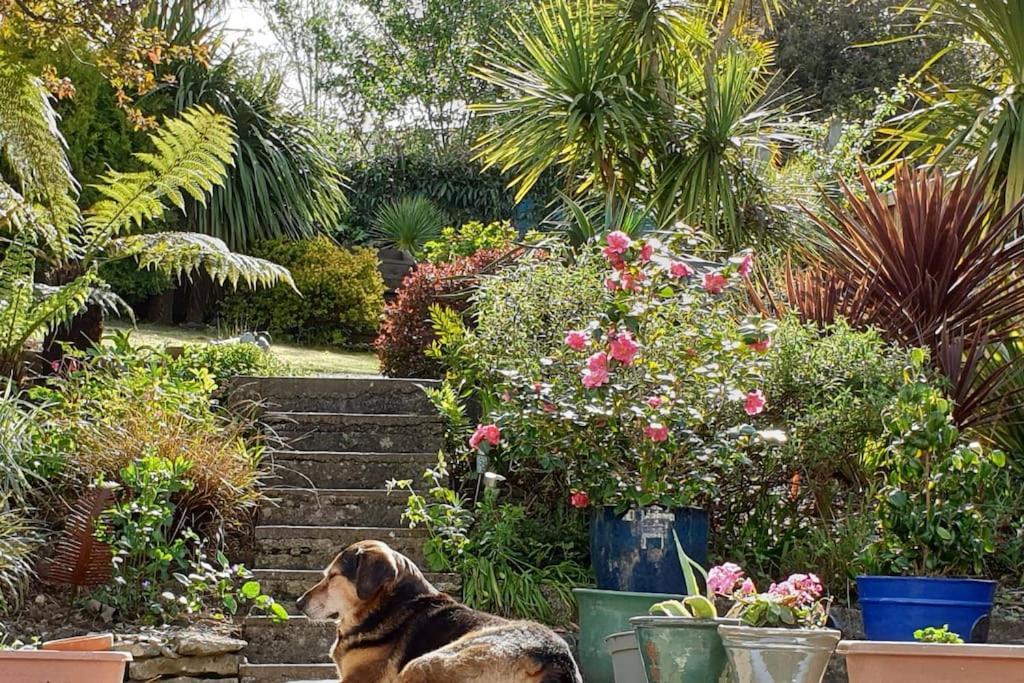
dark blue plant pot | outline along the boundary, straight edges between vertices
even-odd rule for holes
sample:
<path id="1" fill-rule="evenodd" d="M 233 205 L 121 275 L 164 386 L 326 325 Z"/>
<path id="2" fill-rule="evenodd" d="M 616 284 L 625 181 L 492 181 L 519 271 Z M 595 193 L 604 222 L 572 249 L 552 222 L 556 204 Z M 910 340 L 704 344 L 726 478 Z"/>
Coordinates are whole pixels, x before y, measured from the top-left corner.
<path id="1" fill-rule="evenodd" d="M 949 630 L 958 634 L 967 642 L 982 643 L 987 641 L 989 620 L 997 584 L 993 581 L 965 579 L 869 576 L 857 577 L 858 593 L 863 615 L 866 636 L 869 640 L 884 641 L 914 641 L 914 631 L 923 628 L 949 626 Z"/>
<path id="2" fill-rule="evenodd" d="M 707 562 L 708 518 L 704 510 L 696 508 L 681 508 L 669 510 L 654 506 L 645 508 L 633 508 L 619 515 L 612 507 L 596 508 L 592 514 L 590 531 L 591 555 L 598 590 L 607 590 L 652 593 L 685 593 L 685 583 L 672 534 L 674 528 L 687 555 L 703 566 Z"/>

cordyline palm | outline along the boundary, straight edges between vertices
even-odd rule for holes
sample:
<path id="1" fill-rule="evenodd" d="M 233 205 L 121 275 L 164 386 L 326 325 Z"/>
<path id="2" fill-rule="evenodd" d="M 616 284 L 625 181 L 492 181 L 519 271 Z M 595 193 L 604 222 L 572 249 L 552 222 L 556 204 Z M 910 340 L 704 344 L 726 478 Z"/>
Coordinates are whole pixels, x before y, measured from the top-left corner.
<path id="1" fill-rule="evenodd" d="M 164 215 L 168 205 L 183 209 L 187 200 L 200 202 L 223 180 L 236 140 L 230 119 L 199 106 L 165 122 L 162 128 L 149 137 L 154 151 L 135 155 L 141 170 L 130 172 L 109 171 L 96 188 L 103 198 L 81 213 L 74 201 L 78 187 L 70 172 L 50 103 L 37 78 L 0 55 L 0 142 L 0 156 L 8 172 L 0 178 L 0 235 L 6 247 L 0 266 L 0 363 L 5 374 L 16 372 L 16 361 L 25 342 L 73 321 L 79 313 L 116 301 L 97 273 L 102 262 L 133 257 L 143 266 L 183 277 L 203 269 L 217 281 L 252 286 L 292 283 L 288 270 L 266 261 L 232 253 L 222 241 L 201 234 L 153 232 L 133 235 Z M 45 261 L 52 285 L 35 282 L 38 262 Z"/>
<path id="2" fill-rule="evenodd" d="M 511 183 L 522 197 L 548 167 L 559 167 L 567 181 L 566 195 L 578 196 L 594 188 L 608 204 L 626 203 L 641 195 L 654 204 L 656 221 L 664 227 L 682 218 L 702 221 L 727 246 L 738 246 L 748 238 L 743 212 L 752 203 L 764 201 L 764 150 L 783 141 L 776 128 L 780 122 L 779 103 L 771 97 L 767 72 L 771 64 L 769 47 L 747 36 L 735 36 L 745 3 L 636 0 L 548 0 L 535 7 L 536 31 L 524 20 L 513 26 L 513 41 L 483 53 L 487 63 L 475 72 L 504 95 L 496 102 L 472 106 L 475 112 L 497 118 L 493 129 L 478 141 L 477 153 L 486 163 L 514 173 Z"/>
<path id="3" fill-rule="evenodd" d="M 929 349 L 933 364 L 948 378 L 957 416 L 963 426 L 975 426 L 998 417 L 1003 397 L 999 385 L 1007 370 L 995 373 L 985 370 L 986 347 L 1010 337 L 1024 321 L 1024 289 L 1019 285 L 1024 259 L 1024 238 L 1012 238 L 1024 208 L 1024 199 L 1004 214 L 996 210 L 987 192 L 990 182 L 986 173 L 980 171 L 948 181 L 940 172 L 898 167 L 891 199 L 879 192 L 862 169 L 860 192 L 844 185 L 845 205 L 829 202 L 830 218 L 810 216 L 830 239 L 820 262 L 811 266 L 811 272 L 789 274 L 790 302 L 808 319 L 827 324 L 835 315 L 842 315 L 856 325 L 877 327 L 892 341 Z"/>
<path id="4" fill-rule="evenodd" d="M 975 81 L 968 83 L 937 83 L 916 93 L 923 104 L 921 108 L 897 119 L 892 127 L 883 131 L 894 139 L 883 161 L 909 156 L 939 166 L 967 158 L 974 165 L 993 169 L 990 180 L 990 191 L 999 192 L 998 209 L 1008 212 L 1024 194 L 1024 0 L 933 0 L 922 21 L 924 27 L 934 27 L 941 37 L 944 25 L 952 24 L 966 28 L 986 47 L 991 62 Z"/>

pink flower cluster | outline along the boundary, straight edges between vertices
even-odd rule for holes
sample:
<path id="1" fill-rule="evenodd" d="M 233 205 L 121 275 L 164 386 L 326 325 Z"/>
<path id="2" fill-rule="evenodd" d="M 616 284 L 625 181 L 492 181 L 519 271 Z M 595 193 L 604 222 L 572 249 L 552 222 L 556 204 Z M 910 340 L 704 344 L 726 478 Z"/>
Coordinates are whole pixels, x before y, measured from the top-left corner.
<path id="1" fill-rule="evenodd" d="M 610 359 L 627 366 L 633 363 L 640 349 L 640 345 L 629 330 L 609 333 L 608 350 L 595 353 L 587 358 L 587 370 L 583 373 L 582 382 L 585 387 L 589 389 L 597 388 L 606 384 L 610 381 L 609 368 Z M 565 344 L 576 351 L 584 351 L 589 342 L 589 337 L 585 331 L 571 331 L 566 335 Z"/>
<path id="2" fill-rule="evenodd" d="M 707 580 L 708 588 L 715 594 L 726 596 L 731 596 L 735 592 L 737 588 L 744 580 L 744 570 L 736 564 L 727 562 L 721 565 L 713 567 L 709 570 Z"/>
<path id="3" fill-rule="evenodd" d="M 750 392 L 745 396 L 744 407 L 746 413 L 751 416 L 757 415 L 763 412 L 766 404 L 766 400 L 762 391 L 758 389 Z"/>
<path id="4" fill-rule="evenodd" d="M 473 449 L 479 449 L 482 443 L 488 443 L 492 447 L 496 447 L 500 441 L 501 436 L 499 426 L 492 424 L 479 425 L 469 440 L 469 446 Z"/>
<path id="5" fill-rule="evenodd" d="M 768 590 L 768 595 L 782 599 L 792 599 L 797 605 L 808 606 L 820 599 L 824 591 L 823 585 L 817 576 L 813 574 L 794 574 L 779 584 L 773 583 Z"/>
<path id="6" fill-rule="evenodd" d="M 587 360 L 587 371 L 584 372 L 582 382 L 585 387 L 589 389 L 597 388 L 609 382 L 610 378 L 608 370 L 608 354 L 604 352 L 599 352 L 590 356 Z"/>

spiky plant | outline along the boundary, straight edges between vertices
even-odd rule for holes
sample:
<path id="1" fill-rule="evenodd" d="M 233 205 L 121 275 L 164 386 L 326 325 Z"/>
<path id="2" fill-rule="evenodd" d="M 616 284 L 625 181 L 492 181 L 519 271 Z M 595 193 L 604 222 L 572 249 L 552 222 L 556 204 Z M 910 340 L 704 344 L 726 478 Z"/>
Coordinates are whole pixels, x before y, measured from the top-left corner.
<path id="1" fill-rule="evenodd" d="M 448 220 L 443 212 L 427 198 L 420 196 L 412 196 L 403 198 L 385 205 L 376 214 L 371 232 L 380 245 L 397 249 L 418 257 L 426 243 L 437 238 Z"/>
<path id="2" fill-rule="evenodd" d="M 1004 214 L 988 192 L 989 178 L 983 171 L 949 180 L 938 171 L 914 170 L 904 166 L 896 170 L 895 189 L 890 199 L 881 193 L 862 169 L 860 189 L 844 186 L 845 204 L 830 202 L 830 217 L 810 216 L 831 241 L 821 257 L 825 263 L 808 276 L 790 275 L 790 295 L 803 317 L 820 323 L 839 313 L 856 325 L 877 327 L 891 341 L 929 349 L 932 363 L 947 377 L 961 427 L 975 426 L 996 419 L 1002 412 L 1000 384 L 1005 373 L 982 372 L 987 345 L 1005 340 L 1019 329 L 1024 319 L 1024 289 L 1019 286 L 1021 264 L 1024 260 L 1024 238 L 1012 239 L 1024 209 L 1024 198 Z"/>
<path id="3" fill-rule="evenodd" d="M 932 0 L 916 10 L 922 13 L 921 32 L 948 39 L 950 25 L 970 34 L 975 41 L 985 47 L 984 60 L 972 81 L 961 83 L 933 82 L 915 92 L 921 105 L 908 114 L 898 117 L 887 131 L 892 140 L 885 161 L 909 157 L 937 167 L 964 163 L 994 169 L 988 187 L 1000 211 L 1010 211 L 1024 194 L 1024 43 L 1024 0 Z M 905 2 L 906 9 L 915 12 L 915 4 Z"/>

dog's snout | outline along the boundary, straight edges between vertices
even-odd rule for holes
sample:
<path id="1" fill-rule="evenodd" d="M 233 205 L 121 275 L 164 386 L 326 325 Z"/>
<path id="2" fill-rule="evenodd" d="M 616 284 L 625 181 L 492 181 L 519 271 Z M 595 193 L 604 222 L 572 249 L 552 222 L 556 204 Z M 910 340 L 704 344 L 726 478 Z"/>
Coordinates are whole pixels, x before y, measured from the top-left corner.
<path id="1" fill-rule="evenodd" d="M 308 593 L 309 592 L 305 593 L 296 600 L 296 606 L 300 611 L 304 611 L 307 604 L 309 600 Z"/>

